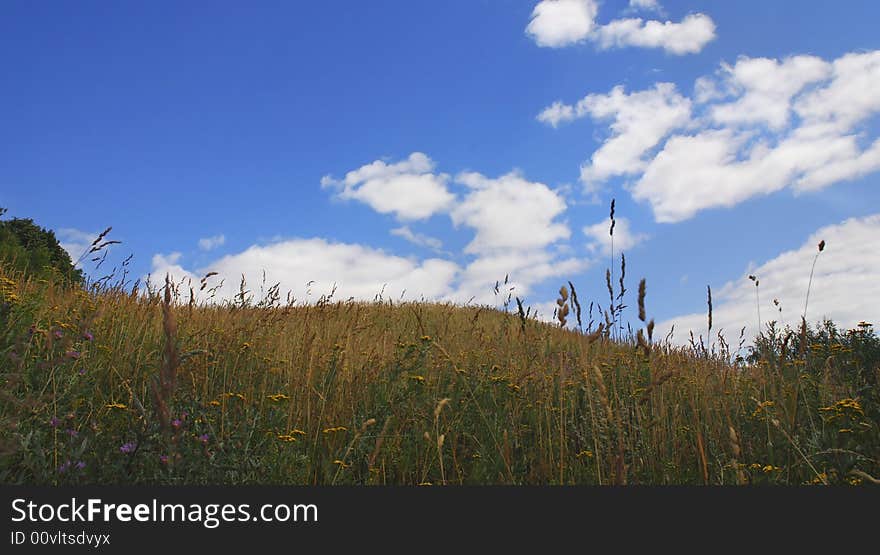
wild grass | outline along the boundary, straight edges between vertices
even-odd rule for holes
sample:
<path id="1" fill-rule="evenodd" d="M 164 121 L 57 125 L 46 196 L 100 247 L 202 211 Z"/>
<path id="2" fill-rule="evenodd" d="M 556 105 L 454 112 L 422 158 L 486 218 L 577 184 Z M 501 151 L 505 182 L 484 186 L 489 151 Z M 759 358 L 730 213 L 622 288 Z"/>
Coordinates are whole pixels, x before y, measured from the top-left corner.
<path id="1" fill-rule="evenodd" d="M 722 337 L 715 347 L 681 347 L 655 340 L 653 319 L 646 323 L 651 292 L 643 279 L 638 288 L 638 317 L 644 329 L 620 331 L 623 292 L 616 296 L 607 273 L 611 303 L 602 323 L 584 326 L 573 283 L 560 288 L 555 326 L 526 316 L 518 299 L 518 313 L 443 304 L 323 300 L 315 305 L 284 304 L 271 287 L 258 302 L 201 303 L 171 286 L 145 295 L 106 285 L 81 288 L 31 278 L 0 268 L 0 482 L 7 484 L 124 483 L 199 484 L 862 484 L 880 477 L 880 417 L 877 384 L 880 373 L 880 343 L 869 324 L 842 333 L 829 323 L 801 334 L 771 326 L 747 354 L 730 349 Z M 578 327 L 565 319 L 575 313 Z"/>

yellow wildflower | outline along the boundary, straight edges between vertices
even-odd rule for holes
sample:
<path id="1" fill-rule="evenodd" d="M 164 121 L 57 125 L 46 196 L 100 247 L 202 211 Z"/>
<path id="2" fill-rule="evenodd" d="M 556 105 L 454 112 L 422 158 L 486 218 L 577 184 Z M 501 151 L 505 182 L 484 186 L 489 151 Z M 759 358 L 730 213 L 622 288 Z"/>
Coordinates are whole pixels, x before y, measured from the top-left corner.
<path id="1" fill-rule="evenodd" d="M 766 412 L 766 408 L 767 409 L 775 405 L 774 401 L 767 401 L 759 402 L 756 408 L 751 415 L 754 417 L 758 417 L 762 412 Z"/>

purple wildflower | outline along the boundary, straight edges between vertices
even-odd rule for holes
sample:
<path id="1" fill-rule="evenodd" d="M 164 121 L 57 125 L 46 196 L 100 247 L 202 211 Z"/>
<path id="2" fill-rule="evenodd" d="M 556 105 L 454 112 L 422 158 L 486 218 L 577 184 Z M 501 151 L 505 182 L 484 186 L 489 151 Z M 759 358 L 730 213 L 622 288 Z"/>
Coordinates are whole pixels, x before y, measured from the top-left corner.
<path id="1" fill-rule="evenodd" d="M 60 423 L 60 419 L 56 418 L 58 417 L 53 416 L 50 420 L 49 423 L 51 427 L 56 428 L 58 427 Z"/>
<path id="2" fill-rule="evenodd" d="M 77 470 L 81 470 L 85 469 L 86 465 L 86 463 L 82 461 L 78 461 L 75 465 L 75 467 Z"/>
<path id="3" fill-rule="evenodd" d="M 179 428 L 182 424 L 182 422 L 180 419 L 174 418 L 176 419 L 172 420 L 171 424 L 175 429 Z"/>
<path id="4" fill-rule="evenodd" d="M 80 352 L 76 351 L 69 351 L 65 353 L 65 357 L 75 360 L 80 358 L 81 354 Z"/>
<path id="5" fill-rule="evenodd" d="M 197 437 L 197 439 L 202 443 L 205 444 L 207 444 L 209 439 L 209 435 L 207 434 L 203 434 Z"/>
<path id="6" fill-rule="evenodd" d="M 80 369 L 78 372 L 78 373 L 80 376 L 84 376 L 86 373 L 86 368 L 80 368 Z"/>
<path id="7" fill-rule="evenodd" d="M 53 333 L 53 334 L 56 339 L 60 339 L 63 337 L 63 333 L 59 330 L 55 330 Z"/>
<path id="8" fill-rule="evenodd" d="M 84 339 L 88 341 L 93 341 L 94 337 L 92 333 L 88 331 L 85 331 L 83 334 L 83 339 Z"/>
<path id="9" fill-rule="evenodd" d="M 66 432 L 70 437 L 77 437 L 78 435 L 78 431 L 74 429 L 67 429 Z"/>
<path id="10" fill-rule="evenodd" d="M 161 464 L 166 465 L 169 463 L 169 459 L 168 455 L 160 455 L 159 459 Z"/>
<path id="11" fill-rule="evenodd" d="M 136 448 L 136 446 L 134 442 L 127 442 L 120 447 L 120 452 L 128 454 L 134 452 Z"/>
<path id="12" fill-rule="evenodd" d="M 58 471 L 60 473 L 65 473 L 70 468 L 72 464 L 70 461 L 66 461 L 66 462 L 59 466 Z"/>

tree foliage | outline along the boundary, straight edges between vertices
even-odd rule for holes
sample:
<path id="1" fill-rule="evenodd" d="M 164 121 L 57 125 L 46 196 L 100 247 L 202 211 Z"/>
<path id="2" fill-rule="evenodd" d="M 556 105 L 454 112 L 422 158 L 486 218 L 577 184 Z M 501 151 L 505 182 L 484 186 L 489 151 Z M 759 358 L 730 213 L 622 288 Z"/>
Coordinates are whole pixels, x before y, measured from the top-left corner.
<path id="1" fill-rule="evenodd" d="M 76 268 L 68 253 L 62 248 L 53 231 L 40 227 L 31 219 L 13 218 L 8 220 L 0 220 L 0 263 L 17 271 L 33 276 L 42 277 L 59 277 L 66 281 L 75 282 L 83 282 L 83 272 Z M 0 208 L 0 217 L 6 212 L 6 208 Z"/>

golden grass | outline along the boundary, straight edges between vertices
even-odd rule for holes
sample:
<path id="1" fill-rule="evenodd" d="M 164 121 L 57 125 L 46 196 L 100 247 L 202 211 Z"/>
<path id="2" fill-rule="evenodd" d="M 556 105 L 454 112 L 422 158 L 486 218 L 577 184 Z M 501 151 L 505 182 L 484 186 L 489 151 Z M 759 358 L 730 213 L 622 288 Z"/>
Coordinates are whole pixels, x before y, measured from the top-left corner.
<path id="1" fill-rule="evenodd" d="M 133 295 L 119 290 L 85 291 L 0 272 L 5 298 L 12 299 L 4 327 L 9 341 L 3 360 L 6 388 L 16 398 L 3 397 L 4 482 L 54 483 L 74 479 L 55 471 L 67 457 L 78 456 L 89 464 L 80 479 L 87 482 L 139 481 L 168 483 L 551 484 L 718 484 L 827 482 L 830 471 L 846 474 L 847 468 L 818 452 L 843 446 L 856 454 L 852 468 L 868 475 L 877 473 L 877 456 L 842 440 L 818 409 L 859 394 L 831 371 L 808 375 L 798 360 L 761 359 L 750 365 L 726 352 L 715 354 L 653 341 L 653 321 L 632 337 L 610 338 L 616 315 L 582 333 L 564 327 L 575 292 L 573 284 L 560 288 L 556 326 L 487 308 L 425 303 L 327 302 L 307 306 L 234 304 L 206 305 L 173 298 L 170 286 L 160 295 Z M 864 439 L 876 435 L 876 421 L 843 407 L 847 426 L 865 423 Z M 83 451 L 62 436 L 64 426 L 91 440 Z M 639 319 L 645 322 L 645 280 L 639 284 Z M 128 440 L 137 444 L 137 454 L 121 455 L 119 446 Z M 50 418 L 67 419 L 59 429 L 46 426 Z"/>

